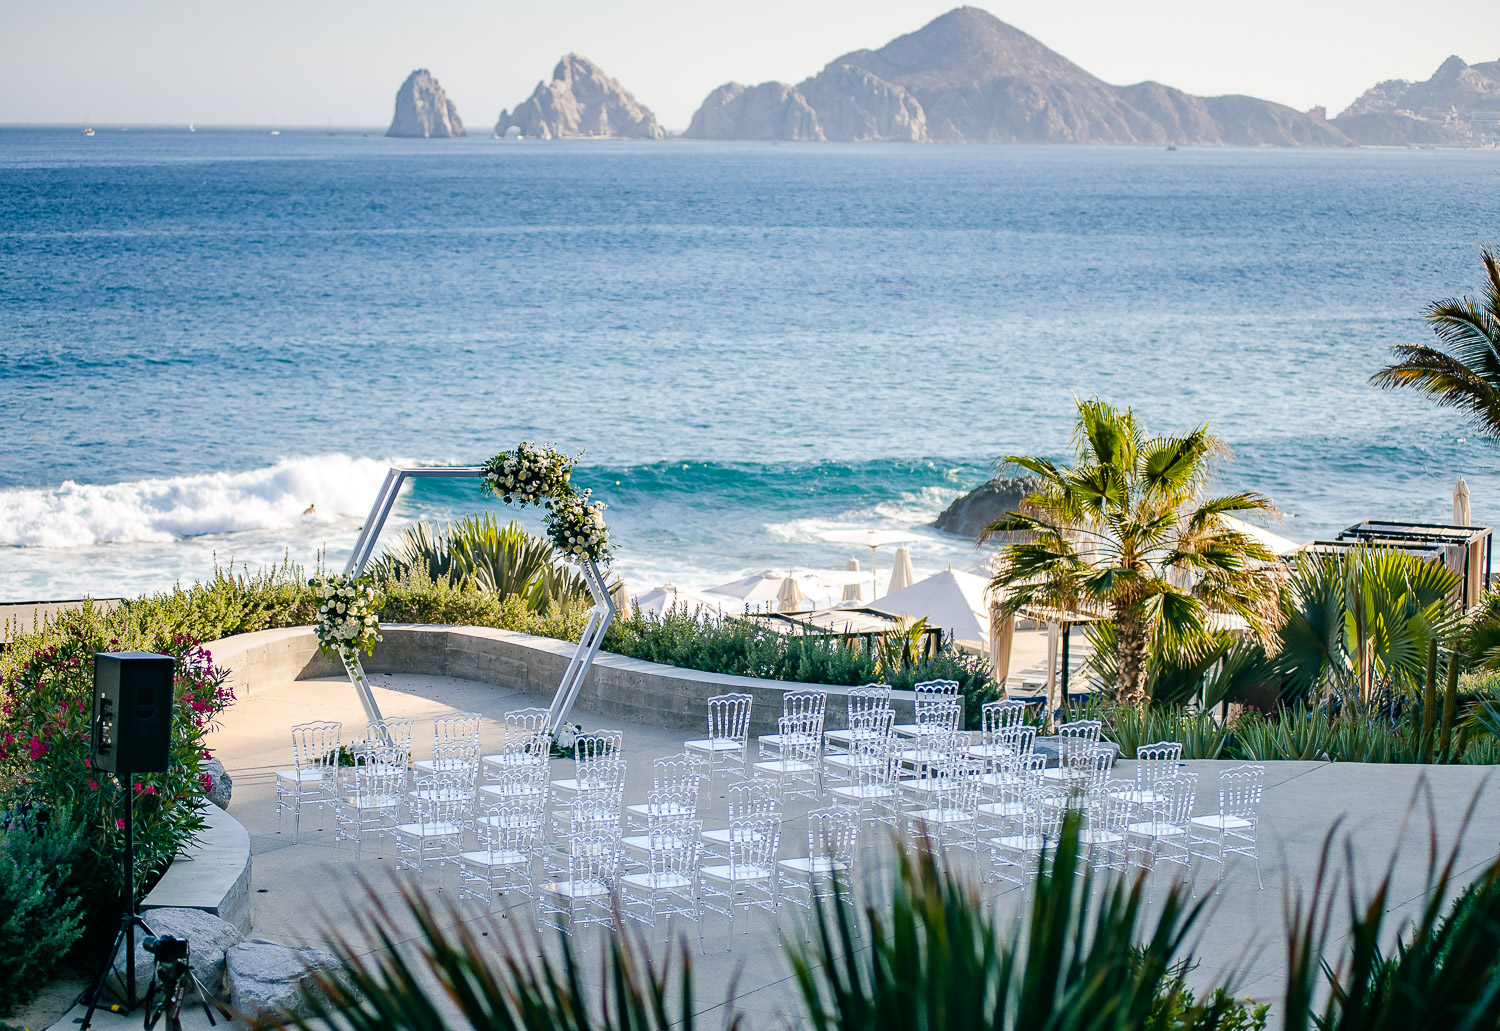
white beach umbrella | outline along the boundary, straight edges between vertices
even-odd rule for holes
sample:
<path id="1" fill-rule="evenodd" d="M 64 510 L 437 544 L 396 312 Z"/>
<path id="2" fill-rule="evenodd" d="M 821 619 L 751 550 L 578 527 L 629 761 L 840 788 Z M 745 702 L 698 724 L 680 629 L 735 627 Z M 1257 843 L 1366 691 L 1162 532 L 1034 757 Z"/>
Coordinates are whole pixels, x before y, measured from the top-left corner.
<path id="1" fill-rule="evenodd" d="M 634 602 L 642 614 L 659 618 L 670 612 L 676 612 L 681 614 L 709 616 L 716 618 L 722 617 L 724 600 L 712 598 L 703 593 L 668 583 L 641 594 Z"/>
<path id="2" fill-rule="evenodd" d="M 1008 675 L 1015 630 L 1015 618 L 1013 614 L 1008 616 L 1001 614 L 999 603 L 992 603 L 990 609 L 988 652 L 988 657 L 996 683 L 1004 683 Z"/>
<path id="3" fill-rule="evenodd" d="M 1302 546 L 1291 540 L 1252 523 L 1225 515 L 1221 517 L 1228 527 L 1260 543 L 1276 557 L 1285 557 L 1301 551 Z"/>
<path id="4" fill-rule="evenodd" d="M 632 600 L 624 580 L 617 580 L 610 590 L 610 595 L 618 613 L 622 615 L 629 615 L 632 610 Z"/>
<path id="5" fill-rule="evenodd" d="M 892 572 L 888 587 L 888 594 L 905 589 L 916 581 L 908 547 L 898 547 L 895 552 Z"/>
<path id="6" fill-rule="evenodd" d="M 775 602 L 782 584 L 786 577 L 785 573 L 772 570 L 765 570 L 710 589 L 710 593 L 736 599 L 746 608 L 759 608 Z"/>
<path id="7" fill-rule="evenodd" d="M 777 610 L 781 612 L 788 612 L 797 611 L 803 608 L 803 595 L 799 583 L 794 577 L 789 576 L 784 579 L 777 596 Z"/>
<path id="8" fill-rule="evenodd" d="M 1471 524 L 1471 513 L 1470 492 L 1467 484 L 1463 477 L 1459 476 L 1454 486 L 1452 500 L 1453 512 L 1452 517 L 1454 525 L 1467 526 Z"/>
<path id="9" fill-rule="evenodd" d="M 1053 693 L 1058 686 L 1060 666 L 1060 649 L 1062 633 L 1062 624 L 1059 620 L 1047 623 L 1047 674 L 1046 691 L 1049 709 L 1053 708 Z"/>
<path id="10" fill-rule="evenodd" d="M 929 624 L 949 631 L 956 640 L 974 643 L 982 651 L 989 638 L 989 611 L 988 582 L 985 578 L 959 570 L 948 569 L 920 581 L 900 591 L 889 593 L 872 605 L 880 611 L 891 614 L 927 619 Z"/>
<path id="11" fill-rule="evenodd" d="M 907 543 L 921 538 L 917 535 L 902 531 L 867 528 L 831 531 L 822 534 L 823 539 L 834 542 L 859 544 L 870 548 L 872 555 L 871 577 L 872 589 L 872 599 L 879 591 L 876 577 L 877 565 L 877 548 L 888 545 Z"/>
<path id="12" fill-rule="evenodd" d="M 861 583 L 846 584 L 843 589 L 841 601 L 847 603 L 858 603 L 863 600 L 862 595 L 861 579 Z M 862 572 L 859 558 L 851 558 L 848 562 L 846 568 L 849 572 L 858 573 Z"/>

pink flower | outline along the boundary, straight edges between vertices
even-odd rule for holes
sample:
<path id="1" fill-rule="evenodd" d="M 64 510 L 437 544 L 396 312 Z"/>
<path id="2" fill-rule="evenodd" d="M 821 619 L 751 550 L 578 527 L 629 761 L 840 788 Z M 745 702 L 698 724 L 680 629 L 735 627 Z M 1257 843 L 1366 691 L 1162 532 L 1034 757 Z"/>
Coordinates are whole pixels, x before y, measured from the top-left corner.
<path id="1" fill-rule="evenodd" d="M 157 788 L 153 785 L 147 785 L 145 789 L 145 794 L 150 795 L 155 794 Z"/>
<path id="2" fill-rule="evenodd" d="M 91 768 L 91 762 L 89 758 L 84 758 L 83 763 L 86 768 Z"/>
<path id="3" fill-rule="evenodd" d="M 14 743 L 15 737 L 13 733 L 6 733 L 0 740 L 0 744 L 8 748 L 10 746 Z"/>
<path id="4" fill-rule="evenodd" d="M 39 759 L 46 753 L 46 746 L 39 738 L 33 737 L 30 741 L 28 747 L 30 757 L 33 761 Z"/>
<path id="5" fill-rule="evenodd" d="M 123 819 L 117 818 L 115 822 L 116 829 L 121 830 L 125 829 L 125 823 Z"/>
<path id="6" fill-rule="evenodd" d="M 206 748 L 202 750 L 201 757 L 204 760 L 209 760 L 213 758 L 212 753 Z"/>
<path id="7" fill-rule="evenodd" d="M 134 782 L 133 787 L 134 791 L 139 792 L 143 791 L 143 786 L 141 782 Z"/>
<path id="8" fill-rule="evenodd" d="M 92 790 L 98 790 L 98 782 L 95 780 L 90 780 L 88 783 L 89 788 Z"/>

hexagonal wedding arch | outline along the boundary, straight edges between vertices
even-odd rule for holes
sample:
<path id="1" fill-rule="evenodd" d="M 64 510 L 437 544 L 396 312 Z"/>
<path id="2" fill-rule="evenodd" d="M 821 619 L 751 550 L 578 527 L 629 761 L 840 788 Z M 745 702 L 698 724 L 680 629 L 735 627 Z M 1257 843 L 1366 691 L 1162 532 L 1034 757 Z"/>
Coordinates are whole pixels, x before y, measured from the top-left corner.
<path id="1" fill-rule="evenodd" d="M 547 508 L 548 534 L 565 559 L 577 565 L 593 600 L 587 622 L 549 708 L 554 733 L 567 718 L 616 611 L 598 564 L 608 559 L 608 537 L 602 516 L 603 504 L 589 501 L 590 490 L 577 491 L 568 480 L 575 460 L 554 450 L 524 443 L 511 452 L 501 452 L 483 466 L 415 467 L 390 467 L 342 574 L 347 581 L 364 575 L 381 533 L 402 487 L 408 479 L 437 478 L 474 478 L 484 480 L 484 492 L 521 505 L 539 504 Z M 356 651 L 344 651 L 341 658 L 370 722 L 382 719 Z"/>

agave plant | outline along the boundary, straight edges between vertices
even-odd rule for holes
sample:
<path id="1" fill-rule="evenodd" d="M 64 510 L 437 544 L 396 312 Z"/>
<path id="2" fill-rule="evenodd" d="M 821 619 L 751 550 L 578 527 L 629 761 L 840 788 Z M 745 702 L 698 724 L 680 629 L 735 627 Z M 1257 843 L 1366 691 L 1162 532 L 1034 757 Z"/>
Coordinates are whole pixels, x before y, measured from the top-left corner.
<path id="1" fill-rule="evenodd" d="M 1226 700 L 1237 700 L 1276 675 L 1263 645 L 1228 631 L 1216 631 L 1183 640 L 1157 639 L 1150 650 L 1146 670 L 1146 697 L 1153 706 L 1180 707 L 1195 701 L 1201 708 L 1211 708 Z M 1087 668 L 1104 684 L 1112 688 L 1118 680 L 1118 652 L 1116 635 L 1112 624 L 1106 622 L 1090 626 L 1085 633 L 1095 649 Z"/>
<path id="2" fill-rule="evenodd" d="M 533 612 L 564 611 L 589 599 L 584 581 L 565 567 L 552 543 L 525 532 L 517 521 L 500 527 L 492 514 L 472 515 L 442 527 L 420 522 L 397 538 L 373 569 L 377 578 L 400 579 L 416 571 L 433 580 L 446 579 L 455 584 L 467 582 L 501 597 L 520 597 Z"/>

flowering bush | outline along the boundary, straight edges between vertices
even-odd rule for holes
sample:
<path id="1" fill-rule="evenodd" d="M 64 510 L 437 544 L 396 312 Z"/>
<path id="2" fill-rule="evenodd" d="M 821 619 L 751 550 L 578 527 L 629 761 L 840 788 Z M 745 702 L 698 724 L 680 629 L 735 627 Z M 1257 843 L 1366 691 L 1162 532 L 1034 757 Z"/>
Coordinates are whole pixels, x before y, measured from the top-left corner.
<path id="1" fill-rule="evenodd" d="M 539 446 L 524 441 L 513 451 L 500 453 L 485 463 L 484 493 L 501 497 L 507 503 L 518 502 L 523 505 L 544 503 L 548 500 L 572 492 L 569 478 L 576 460 L 548 446 Z"/>
<path id="2" fill-rule="evenodd" d="M 74 836 L 83 843 L 84 855 L 63 894 L 83 898 L 85 911 L 107 924 L 118 917 L 123 887 L 113 874 L 122 869 L 125 791 L 134 794 L 137 890 L 154 880 L 203 822 L 202 811 L 207 804 L 199 761 L 210 757 L 204 741 L 216 717 L 233 698 L 225 670 L 214 665 L 211 654 L 190 637 L 116 637 L 98 611 L 87 608 L 65 612 L 41 632 L 18 636 L 0 664 L 0 799 L 5 805 L 68 814 Z M 136 774 L 126 782 L 91 767 L 89 757 L 94 652 L 140 648 L 171 654 L 176 661 L 169 767 L 166 773 Z"/>
<path id="3" fill-rule="evenodd" d="M 577 458 L 560 453 L 550 446 L 542 447 L 524 441 L 513 451 L 498 454 L 485 464 L 484 493 L 501 497 L 506 503 L 541 504 L 547 508 L 546 524 L 549 537 L 567 559 L 574 561 L 607 559 L 610 548 L 608 531 L 603 515 L 604 503 L 590 500 L 592 491 L 586 489 L 580 492 L 570 483 L 570 477 Z"/>
<path id="4" fill-rule="evenodd" d="M 369 580 L 344 577 L 340 575 L 308 582 L 322 594 L 314 629 L 324 653 L 337 654 L 351 660 L 360 652 L 372 654 L 376 643 L 382 640 L 377 610 L 383 602 Z"/>

